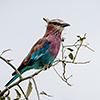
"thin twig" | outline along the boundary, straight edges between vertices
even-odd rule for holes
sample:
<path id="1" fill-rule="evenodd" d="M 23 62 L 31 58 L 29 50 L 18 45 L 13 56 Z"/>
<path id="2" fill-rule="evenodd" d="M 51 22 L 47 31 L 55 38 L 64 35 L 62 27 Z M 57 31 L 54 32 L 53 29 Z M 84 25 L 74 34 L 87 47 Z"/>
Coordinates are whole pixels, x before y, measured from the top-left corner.
<path id="1" fill-rule="evenodd" d="M 90 44 L 83 44 L 80 46 L 83 46 L 94 52 L 96 51 L 94 50 L 88 46 Z M 71 47 L 76 47 L 80 45 L 80 44 L 76 44 L 72 45 L 67 45 L 63 46 L 64 48 Z"/>
<path id="2" fill-rule="evenodd" d="M 95 50 L 94 50 L 88 46 L 86 45 L 87 48 L 92 51 L 95 52 Z"/>
<path id="3" fill-rule="evenodd" d="M 32 76 L 32 79 L 34 83 L 37 95 L 38 99 L 39 100 L 40 100 L 39 92 L 38 91 L 36 83 L 34 78 Z"/>
<path id="4" fill-rule="evenodd" d="M 64 56 L 64 52 L 63 48 L 64 50 L 63 44 L 62 42 L 62 51 L 61 49 L 62 53 L 62 60 Z"/>
<path id="5" fill-rule="evenodd" d="M 66 65 L 67 64 L 63 63 L 63 77 L 66 81 L 66 79 L 65 75 L 66 71 L 65 69 Z"/>
<path id="6" fill-rule="evenodd" d="M 8 92 L 5 96 L 5 98 L 6 96 L 7 98 L 10 93 L 9 87 L 8 89 L 7 87 L 8 91 Z"/>
<path id="7" fill-rule="evenodd" d="M 79 41 L 81 42 L 78 48 L 77 49 L 77 50 L 72 62 L 74 62 L 76 58 L 80 48 L 82 45 L 83 41 Z"/>
<path id="8" fill-rule="evenodd" d="M 67 63 L 78 64 L 85 64 L 90 63 L 90 59 L 89 61 L 80 62 L 76 62 L 66 61 L 63 61 Z"/>
<path id="9" fill-rule="evenodd" d="M 70 86 L 73 86 L 67 82 L 69 78 L 73 77 L 72 76 L 72 75 L 66 79 L 66 80 L 62 78 L 54 67 L 53 68 L 54 70 L 59 77 Z"/>
<path id="10" fill-rule="evenodd" d="M 20 78 L 21 80 L 22 78 L 22 77 L 19 72 L 9 61 L 4 58 L 5 57 L 0 56 L 0 60 L 1 59 L 13 68 L 16 72 Z"/>
<path id="11" fill-rule="evenodd" d="M 23 90 L 19 84 L 18 85 L 18 86 L 23 94 L 26 100 L 28 100 L 28 99 L 25 94 Z"/>
<path id="12" fill-rule="evenodd" d="M 46 93 L 46 92 L 43 91 L 39 93 L 42 95 L 44 95 L 49 97 L 53 97 L 53 96 Z"/>
<path id="13" fill-rule="evenodd" d="M 3 51 L 0 55 L 0 56 L 4 54 L 5 52 L 10 51 L 11 51 L 11 49 L 7 49 Z"/>
<path id="14" fill-rule="evenodd" d="M 72 45 L 66 45 L 63 47 L 74 47 L 72 46 L 76 47 L 80 45 L 81 44 L 76 44 Z M 86 46 L 90 44 L 84 45 L 86 44 L 82 44 L 82 46 L 86 47 L 88 47 Z"/>
<path id="15" fill-rule="evenodd" d="M 59 62 L 59 60 L 55 60 L 52 65 L 53 66 L 57 65 Z"/>
<path id="16" fill-rule="evenodd" d="M 60 62 L 70 63 L 75 64 L 85 64 L 90 63 L 90 59 L 89 61 L 79 62 L 75 62 L 64 60 L 59 59 L 57 60 L 56 60 L 52 63 L 54 63 L 53 67 L 54 66 Z"/>
<path id="17" fill-rule="evenodd" d="M 63 77 L 67 82 L 67 80 L 65 76 L 66 70 L 65 71 L 66 64 L 63 59 L 64 57 L 64 46 L 62 42 L 62 60 L 63 72 Z"/>

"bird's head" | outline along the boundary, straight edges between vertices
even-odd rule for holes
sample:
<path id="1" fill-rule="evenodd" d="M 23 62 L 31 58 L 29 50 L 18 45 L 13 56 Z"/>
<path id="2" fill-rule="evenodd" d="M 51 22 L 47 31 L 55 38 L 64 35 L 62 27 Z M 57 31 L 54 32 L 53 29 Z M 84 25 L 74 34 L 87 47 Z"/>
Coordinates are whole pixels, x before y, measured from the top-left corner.
<path id="1" fill-rule="evenodd" d="M 44 19 L 47 23 L 47 30 L 50 30 L 48 31 L 52 30 L 56 30 L 60 32 L 62 32 L 65 27 L 70 26 L 70 24 L 66 23 L 62 20 L 58 19 L 51 19 L 53 20 Z"/>
<path id="2" fill-rule="evenodd" d="M 70 24 L 66 23 L 62 20 L 58 19 L 52 19 L 54 20 L 50 20 L 48 23 L 48 25 L 52 25 L 58 30 L 62 32 L 65 27 L 70 26 Z"/>

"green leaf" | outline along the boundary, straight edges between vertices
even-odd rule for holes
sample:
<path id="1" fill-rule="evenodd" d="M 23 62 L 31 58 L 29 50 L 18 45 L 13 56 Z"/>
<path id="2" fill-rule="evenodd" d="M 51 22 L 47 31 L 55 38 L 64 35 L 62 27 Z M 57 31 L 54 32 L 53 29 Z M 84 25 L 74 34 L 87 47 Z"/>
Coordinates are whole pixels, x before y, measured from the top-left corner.
<path id="1" fill-rule="evenodd" d="M 28 88 L 27 89 L 26 96 L 27 98 L 30 94 L 32 90 L 32 84 L 29 80 Z"/>
<path id="2" fill-rule="evenodd" d="M 71 60 L 73 60 L 73 54 L 71 53 L 68 55 Z"/>
<path id="3" fill-rule="evenodd" d="M 6 97 L 8 98 L 6 99 L 11 100 L 9 96 Z"/>
<path id="4" fill-rule="evenodd" d="M 73 52 L 74 50 L 70 48 L 66 48 L 70 51 Z"/>
<path id="5" fill-rule="evenodd" d="M 17 98 L 13 100 L 17 100 L 21 98 L 21 95 L 17 89 L 15 89 L 15 90 L 17 94 Z"/>

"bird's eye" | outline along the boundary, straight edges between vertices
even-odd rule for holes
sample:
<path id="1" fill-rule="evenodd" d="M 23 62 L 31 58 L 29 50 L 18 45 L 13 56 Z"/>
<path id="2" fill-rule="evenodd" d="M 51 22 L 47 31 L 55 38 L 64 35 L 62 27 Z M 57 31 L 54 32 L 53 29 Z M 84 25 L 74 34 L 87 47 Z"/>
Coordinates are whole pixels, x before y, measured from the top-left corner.
<path id="1" fill-rule="evenodd" d="M 55 25 L 61 26 L 62 24 L 61 23 L 53 22 L 54 26 Z"/>
<path id="2" fill-rule="evenodd" d="M 53 22 L 54 25 L 58 25 L 58 23 L 57 22 Z"/>
<path id="3" fill-rule="evenodd" d="M 52 22 L 50 22 L 47 24 L 52 24 Z"/>
<path id="4" fill-rule="evenodd" d="M 49 22 L 49 24 L 59 25 L 58 24 L 57 22 Z"/>

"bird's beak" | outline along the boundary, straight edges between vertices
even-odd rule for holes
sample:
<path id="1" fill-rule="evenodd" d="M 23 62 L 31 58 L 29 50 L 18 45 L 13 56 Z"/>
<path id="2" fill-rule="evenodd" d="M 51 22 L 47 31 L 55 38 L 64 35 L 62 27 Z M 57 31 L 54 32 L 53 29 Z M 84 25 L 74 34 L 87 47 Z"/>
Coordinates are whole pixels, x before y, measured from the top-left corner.
<path id="1" fill-rule="evenodd" d="M 62 27 L 66 27 L 71 25 L 67 23 L 63 23 L 62 26 Z"/>

